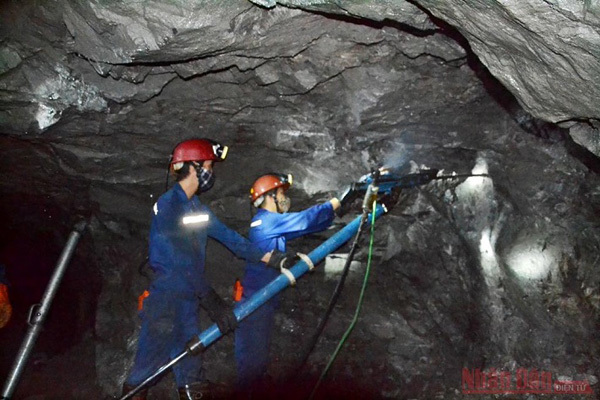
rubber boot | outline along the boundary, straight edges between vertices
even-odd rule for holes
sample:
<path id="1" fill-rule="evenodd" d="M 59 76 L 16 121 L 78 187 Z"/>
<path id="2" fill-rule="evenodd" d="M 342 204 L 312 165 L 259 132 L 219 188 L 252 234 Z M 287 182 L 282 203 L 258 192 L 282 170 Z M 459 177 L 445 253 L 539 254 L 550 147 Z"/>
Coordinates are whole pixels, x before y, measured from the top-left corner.
<path id="1" fill-rule="evenodd" d="M 131 400 L 147 400 L 147 397 L 148 389 L 142 389 L 142 390 L 138 392 L 132 397 L 131 396 Z M 129 385 L 125 383 L 124 382 L 122 389 L 122 395 L 120 396 L 123 396 L 133 390 L 136 386 Z"/>

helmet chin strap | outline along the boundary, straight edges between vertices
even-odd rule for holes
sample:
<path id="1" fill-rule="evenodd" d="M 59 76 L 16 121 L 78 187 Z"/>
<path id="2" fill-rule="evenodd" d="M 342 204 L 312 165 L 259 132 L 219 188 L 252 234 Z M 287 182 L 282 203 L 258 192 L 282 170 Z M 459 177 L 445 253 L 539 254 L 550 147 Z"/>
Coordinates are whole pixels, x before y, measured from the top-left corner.
<path id="1" fill-rule="evenodd" d="M 168 189 L 169 179 L 170 170 L 171 166 L 171 162 L 173 157 L 172 154 L 169 158 L 169 161 L 166 172 L 165 190 L 165 193 Z"/>

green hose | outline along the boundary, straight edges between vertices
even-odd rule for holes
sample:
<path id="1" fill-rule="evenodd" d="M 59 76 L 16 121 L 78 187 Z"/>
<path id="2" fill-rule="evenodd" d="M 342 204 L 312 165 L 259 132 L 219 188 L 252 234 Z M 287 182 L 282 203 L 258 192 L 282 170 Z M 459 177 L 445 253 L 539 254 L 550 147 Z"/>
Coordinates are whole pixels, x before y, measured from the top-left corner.
<path id="1" fill-rule="evenodd" d="M 357 306 L 352 320 L 350 325 L 342 337 L 328 363 L 321 374 L 310 395 L 309 400 L 313 399 L 318 388 L 328 372 L 340 351 L 353 329 L 358 319 L 367 285 L 369 276 L 372 257 L 372 252 L 374 239 L 375 217 L 375 211 L 372 215 L 370 239 L 367 265 L 363 282 Z M 372 210 L 375 210 L 376 204 L 376 200 L 374 200 Z"/>

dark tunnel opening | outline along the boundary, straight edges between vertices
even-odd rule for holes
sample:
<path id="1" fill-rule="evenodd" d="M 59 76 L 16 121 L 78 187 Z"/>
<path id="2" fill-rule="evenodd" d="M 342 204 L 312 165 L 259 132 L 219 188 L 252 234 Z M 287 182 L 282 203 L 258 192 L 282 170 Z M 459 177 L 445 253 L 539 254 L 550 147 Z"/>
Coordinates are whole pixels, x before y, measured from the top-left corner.
<path id="1" fill-rule="evenodd" d="M 77 220 L 48 196 L 31 196 L 15 193 L 11 195 L 5 195 L 0 210 L 0 220 L 5 222 L 0 237 L 0 262 L 5 265 L 10 302 L 13 308 L 12 317 L 6 326 L 0 330 L 0 341 L 4 344 L 0 356 L 0 375 L 8 377 L 29 328 L 28 320 L 31 307 L 41 302 L 73 226 L 67 222 Z M 83 233 L 67 267 L 27 362 L 27 370 L 32 372 L 45 367 L 53 358 L 61 356 L 92 335 L 95 322 L 96 309 L 101 285 L 99 273 L 91 249 L 91 238 Z"/>

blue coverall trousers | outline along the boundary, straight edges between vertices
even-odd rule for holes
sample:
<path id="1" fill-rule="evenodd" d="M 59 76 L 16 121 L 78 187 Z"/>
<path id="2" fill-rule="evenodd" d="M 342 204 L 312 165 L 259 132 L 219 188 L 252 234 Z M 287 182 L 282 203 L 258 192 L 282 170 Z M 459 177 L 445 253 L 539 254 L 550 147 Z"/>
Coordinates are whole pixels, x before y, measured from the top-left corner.
<path id="1" fill-rule="evenodd" d="M 278 297 L 274 297 L 241 322 L 235 332 L 235 357 L 237 362 L 238 374 L 238 380 L 237 385 L 239 390 L 249 390 L 265 376 L 269 362 L 269 353 L 271 334 L 273 329 L 275 312 L 279 302 Z M 244 286 L 244 294 L 242 300 L 243 301 L 252 296 L 258 289 Z"/>
<path id="2" fill-rule="evenodd" d="M 162 366 L 184 350 L 187 342 L 200 331 L 199 320 L 199 299 L 192 294 L 186 296 L 179 293 L 166 293 L 162 291 L 151 292 L 145 300 L 141 314 L 142 321 L 137 350 L 134 364 L 126 381 L 129 385 L 136 386 Z M 183 387 L 188 384 L 201 381 L 201 370 L 202 362 L 200 356 L 187 356 L 172 368 L 178 387 Z"/>

